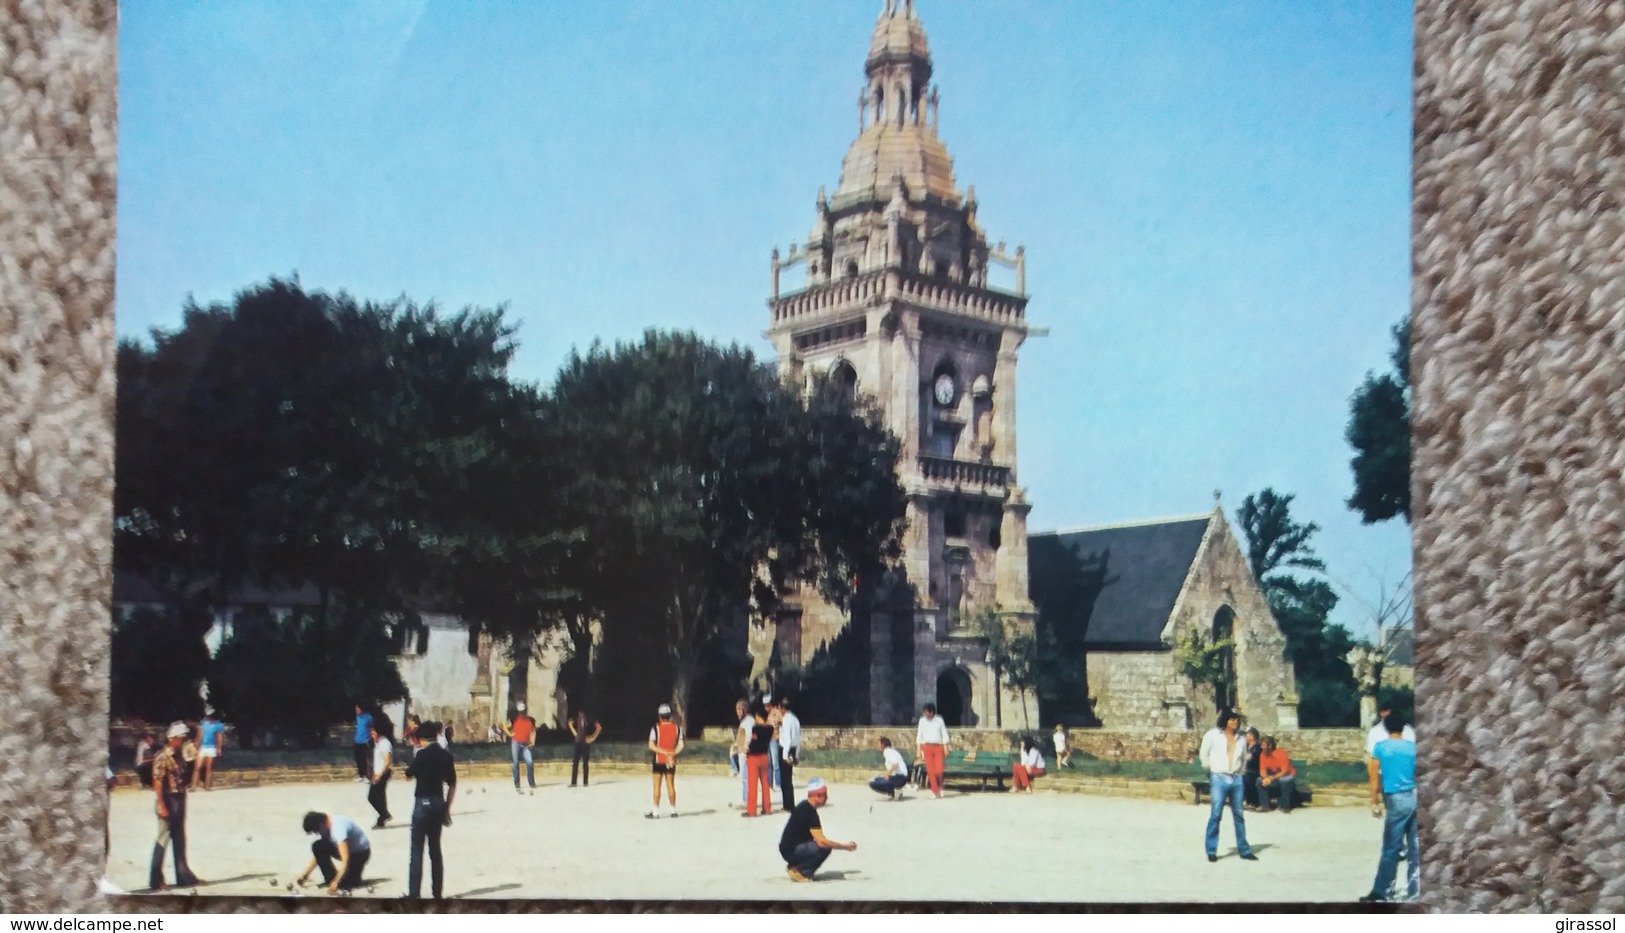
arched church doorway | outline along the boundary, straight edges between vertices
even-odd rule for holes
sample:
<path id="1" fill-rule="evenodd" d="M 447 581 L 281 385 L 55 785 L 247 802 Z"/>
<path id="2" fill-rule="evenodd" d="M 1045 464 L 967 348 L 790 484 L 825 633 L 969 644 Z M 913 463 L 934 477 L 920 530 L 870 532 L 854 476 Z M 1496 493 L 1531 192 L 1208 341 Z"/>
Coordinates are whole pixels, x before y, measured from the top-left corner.
<path id="1" fill-rule="evenodd" d="M 971 709 L 972 687 L 968 674 L 959 668 L 947 668 L 940 673 L 937 682 L 937 703 L 938 713 L 949 727 L 957 727 L 974 725 Z"/>
<path id="2" fill-rule="evenodd" d="M 1211 643 L 1216 646 L 1224 643 L 1225 647 L 1221 656 L 1222 667 L 1220 681 L 1215 686 L 1215 704 L 1220 709 L 1235 709 L 1237 697 L 1235 651 L 1234 642 L 1235 614 L 1231 606 L 1221 606 L 1216 613 L 1212 624 L 1211 635 Z"/>

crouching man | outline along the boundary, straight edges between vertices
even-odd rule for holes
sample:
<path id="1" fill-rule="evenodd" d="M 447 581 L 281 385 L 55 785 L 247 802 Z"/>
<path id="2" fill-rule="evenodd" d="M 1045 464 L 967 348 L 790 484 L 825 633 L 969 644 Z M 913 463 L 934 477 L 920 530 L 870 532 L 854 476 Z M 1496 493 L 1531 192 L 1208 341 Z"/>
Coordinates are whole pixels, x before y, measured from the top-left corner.
<path id="1" fill-rule="evenodd" d="M 806 785 L 806 796 L 792 811 L 779 842 L 780 853 L 787 864 L 787 873 L 792 880 L 798 882 L 810 882 L 832 850 L 856 851 L 856 844 L 835 842 L 824 836 L 817 810 L 827 802 L 828 792 L 824 780 L 814 777 Z"/>
<path id="2" fill-rule="evenodd" d="M 341 890 L 348 891 L 361 885 L 364 868 L 370 857 L 370 842 L 358 823 L 347 817 L 311 811 L 306 814 L 303 821 L 304 833 L 318 837 L 312 845 L 313 858 L 295 882 L 302 887 L 314 870 L 320 869 L 328 894 L 336 896 Z"/>

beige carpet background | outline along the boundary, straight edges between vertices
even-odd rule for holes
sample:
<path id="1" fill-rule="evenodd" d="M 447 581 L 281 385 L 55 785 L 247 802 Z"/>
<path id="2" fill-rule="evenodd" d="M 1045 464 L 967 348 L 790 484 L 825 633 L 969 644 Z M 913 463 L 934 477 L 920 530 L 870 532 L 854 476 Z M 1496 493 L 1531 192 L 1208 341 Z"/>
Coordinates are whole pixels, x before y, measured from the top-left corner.
<path id="1" fill-rule="evenodd" d="M 1429 732 L 1422 746 L 1425 903 L 1434 910 L 1625 910 L 1625 713 L 1615 708 L 1625 691 L 1625 357 L 1625 3 L 1421 1 L 1417 17 L 1414 267 L 1415 475 L 1419 691 Z M 113 910 L 94 890 L 102 849 L 101 747 L 106 711 L 112 451 L 113 272 L 116 134 L 116 10 L 110 0 L 0 0 L 0 678 L 0 910 Z M 205 901 L 204 909 L 280 909 L 276 902 Z M 175 911 L 192 905 L 168 899 L 138 903 Z"/>

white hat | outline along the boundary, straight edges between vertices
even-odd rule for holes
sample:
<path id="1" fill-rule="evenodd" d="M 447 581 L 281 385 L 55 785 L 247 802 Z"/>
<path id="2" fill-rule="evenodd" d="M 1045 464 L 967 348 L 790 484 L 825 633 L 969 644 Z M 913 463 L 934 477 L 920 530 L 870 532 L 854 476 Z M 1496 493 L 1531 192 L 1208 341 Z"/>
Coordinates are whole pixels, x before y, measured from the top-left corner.
<path id="1" fill-rule="evenodd" d="M 522 712 L 526 711 L 526 706 L 525 702 L 519 701 L 516 705 L 517 711 Z"/>
<path id="2" fill-rule="evenodd" d="M 763 698 L 764 705 L 771 705 L 773 701 L 773 697 L 770 695 L 765 695 Z"/>
<path id="3" fill-rule="evenodd" d="M 806 793 L 810 794 L 815 792 L 827 790 L 826 784 L 822 778 L 814 777 L 807 782 L 806 789 Z"/>
<path id="4" fill-rule="evenodd" d="M 668 704 L 663 703 L 658 707 L 657 714 L 660 715 L 670 715 L 672 712 L 672 707 Z"/>
<path id="5" fill-rule="evenodd" d="M 190 731 L 189 727 L 183 722 L 179 721 L 175 721 L 169 727 L 167 733 L 167 738 L 185 737 L 189 735 Z"/>

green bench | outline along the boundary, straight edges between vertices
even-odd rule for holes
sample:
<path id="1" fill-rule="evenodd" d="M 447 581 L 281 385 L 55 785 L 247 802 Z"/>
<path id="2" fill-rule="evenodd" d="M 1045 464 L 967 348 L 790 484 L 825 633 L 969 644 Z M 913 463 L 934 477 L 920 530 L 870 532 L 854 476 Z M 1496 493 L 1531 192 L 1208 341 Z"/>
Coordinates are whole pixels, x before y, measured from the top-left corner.
<path id="1" fill-rule="evenodd" d="M 1000 791 L 1004 789 L 1004 782 L 1011 774 L 1011 754 L 1007 752 L 976 752 L 951 749 L 945 757 L 943 783 L 951 781 L 977 781 L 981 790 L 986 790 L 988 782 L 992 781 Z"/>

